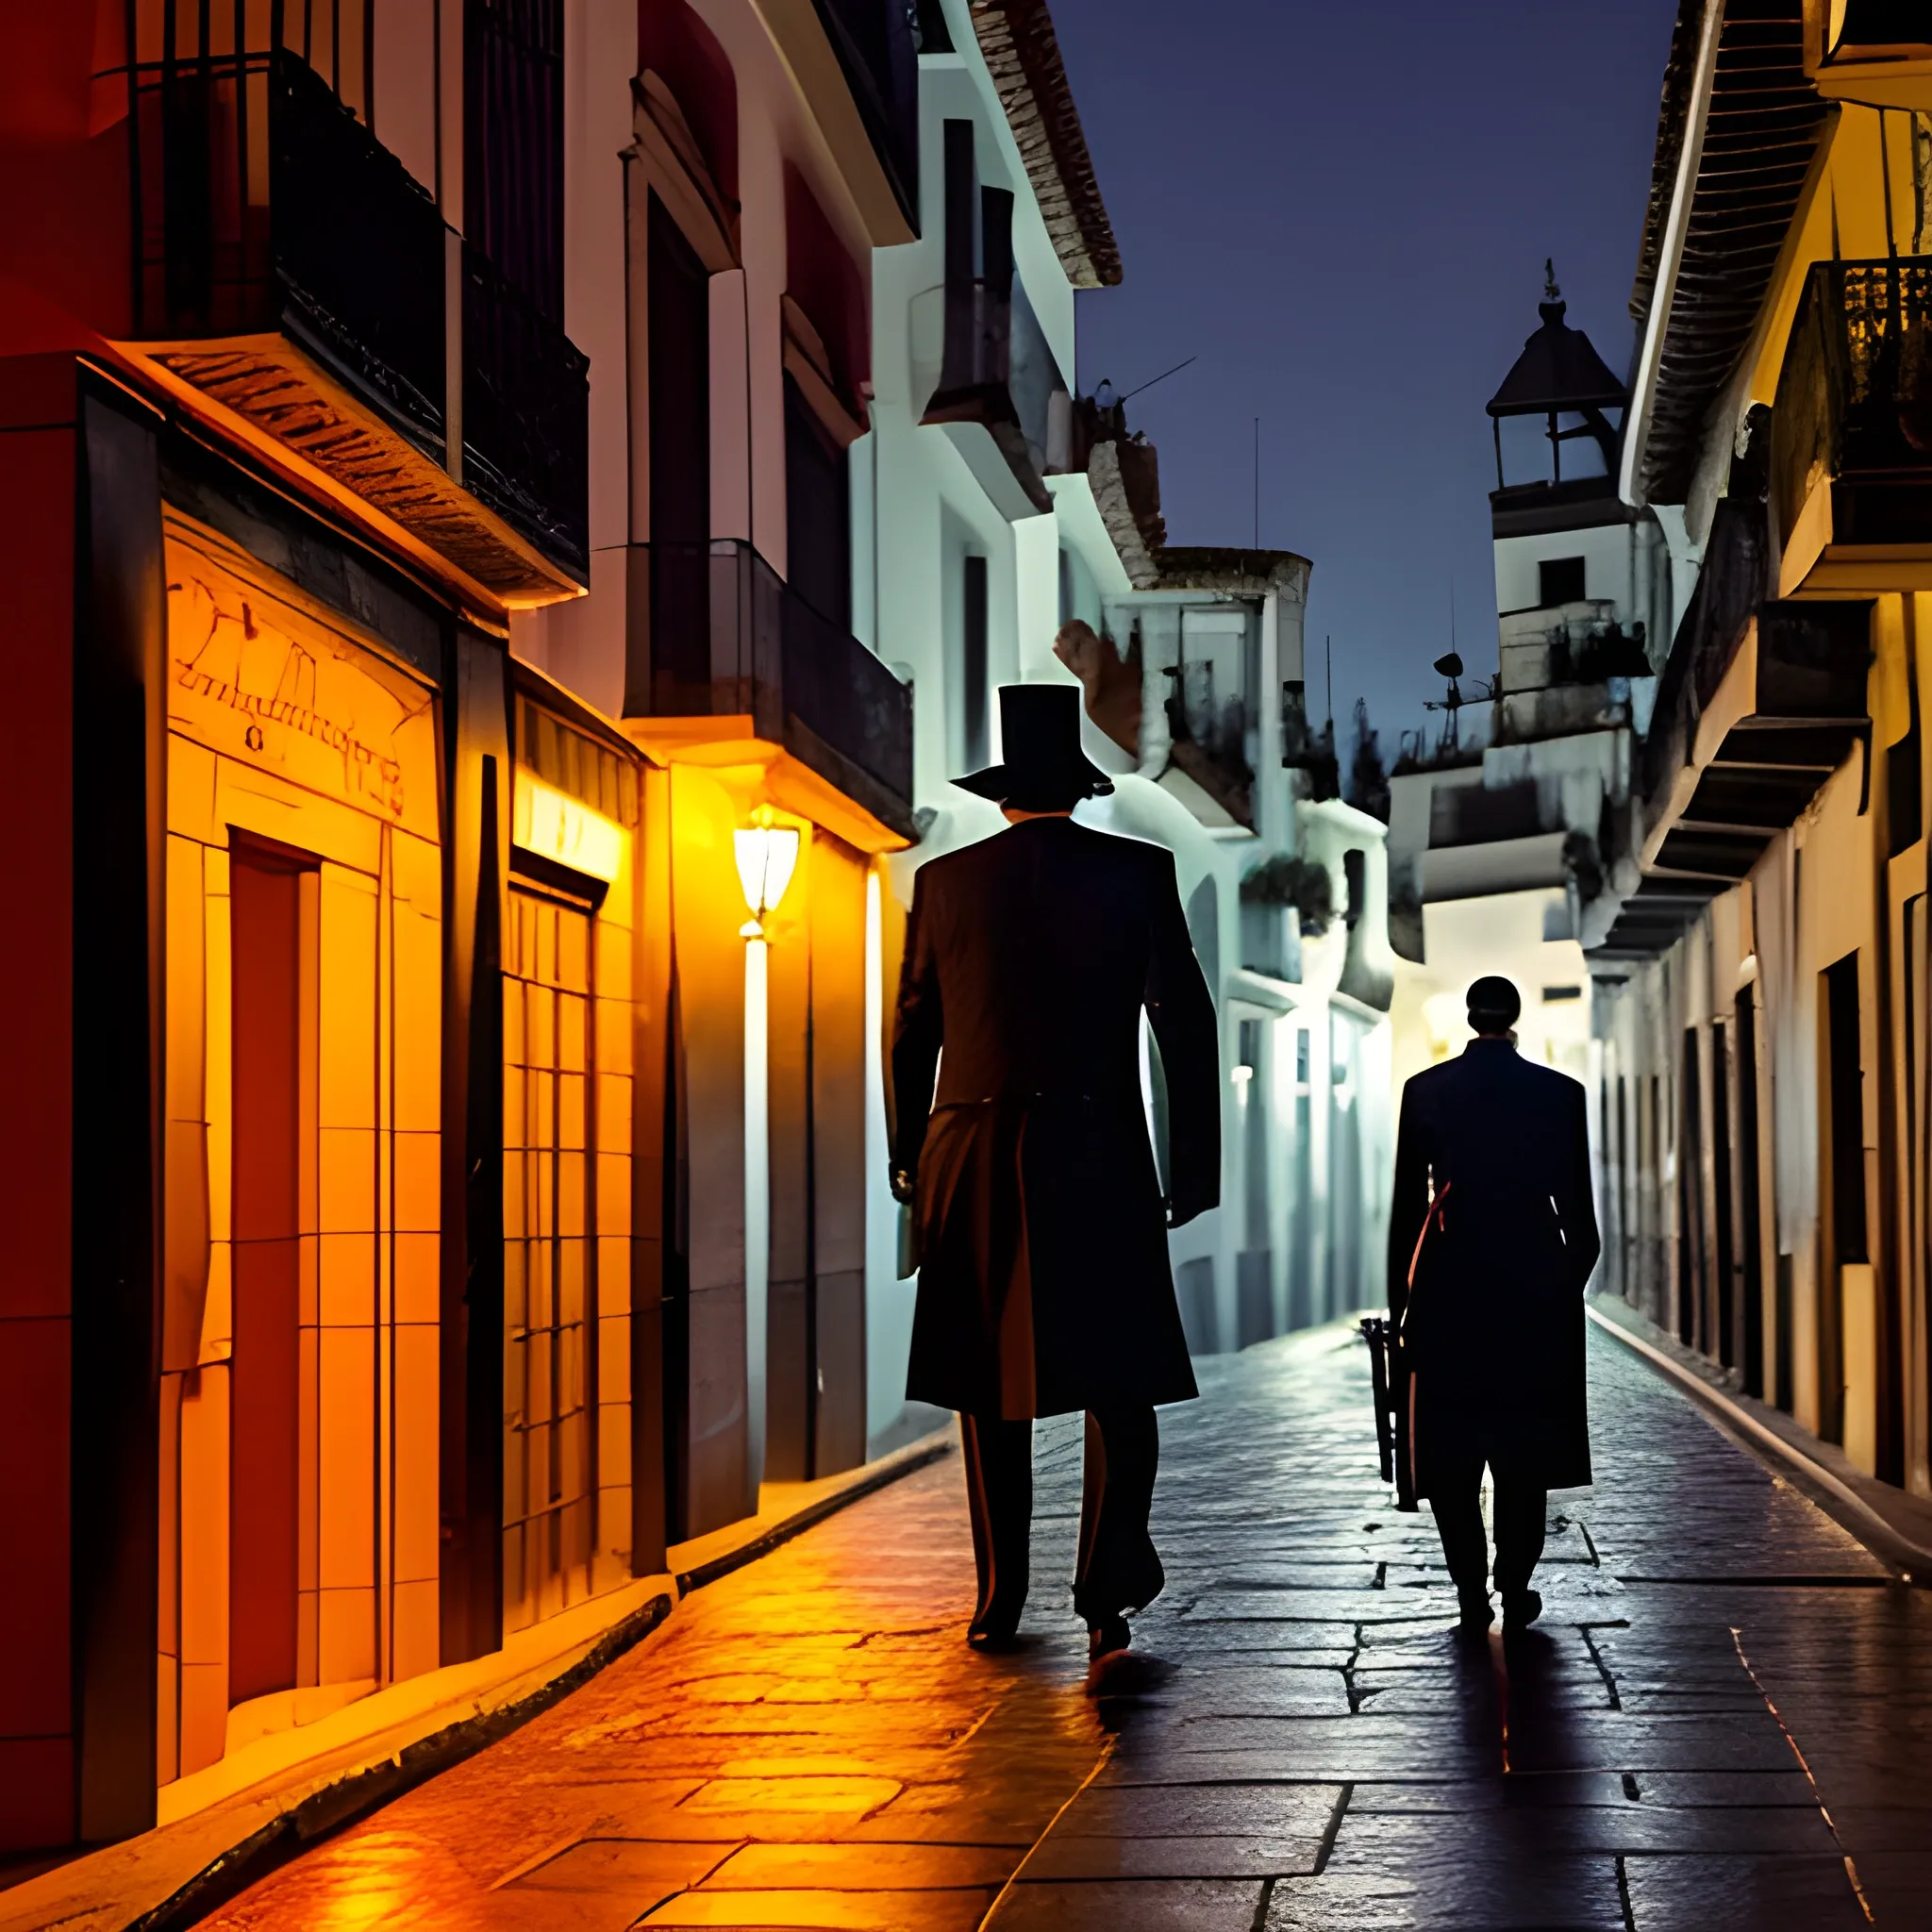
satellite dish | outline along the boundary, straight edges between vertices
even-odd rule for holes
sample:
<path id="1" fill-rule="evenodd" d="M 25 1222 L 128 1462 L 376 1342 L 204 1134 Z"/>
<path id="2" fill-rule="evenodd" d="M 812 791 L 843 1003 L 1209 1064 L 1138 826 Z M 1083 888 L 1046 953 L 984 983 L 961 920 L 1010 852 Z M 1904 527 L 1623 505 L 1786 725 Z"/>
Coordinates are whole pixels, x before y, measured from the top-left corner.
<path id="1" fill-rule="evenodd" d="M 1453 650 L 1436 660 L 1433 667 L 1438 674 L 1451 679 L 1459 678 L 1464 673 L 1464 664 L 1458 654 Z"/>

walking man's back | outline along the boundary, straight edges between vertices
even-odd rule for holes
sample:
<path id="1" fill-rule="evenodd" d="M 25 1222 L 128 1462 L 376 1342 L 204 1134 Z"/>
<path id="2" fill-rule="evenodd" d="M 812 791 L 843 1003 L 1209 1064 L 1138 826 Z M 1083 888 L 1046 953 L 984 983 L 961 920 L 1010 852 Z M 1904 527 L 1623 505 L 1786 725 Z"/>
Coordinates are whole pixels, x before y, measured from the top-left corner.
<path id="1" fill-rule="evenodd" d="M 1542 1547 L 1547 1490 L 1590 1484 L 1582 1291 L 1597 1258 L 1584 1091 L 1576 1081 L 1517 1056 L 1512 1028 L 1521 1002 L 1508 981 L 1487 977 L 1470 989 L 1470 1021 L 1478 1035 L 1460 1057 L 1410 1078 L 1404 1095 L 1391 1225 L 1390 1304 L 1411 1372 L 1411 1446 L 1418 1493 L 1430 1497 L 1467 1628 L 1485 1628 L 1491 1621 L 1479 1489 L 1486 1465 L 1494 1482 L 1495 1578 L 1508 1626 L 1532 1622 L 1541 1607 L 1529 1580 Z"/>
<path id="2" fill-rule="evenodd" d="M 1032 1418 L 1086 1409 L 1089 1469 L 1074 1598 L 1097 1660 L 1126 1647 L 1125 1611 L 1147 1604 L 1163 1581 L 1147 1525 L 1158 1451 L 1154 1407 L 1196 1393 L 1169 1271 L 1166 1230 L 1215 1204 L 1220 1174 L 1216 1019 L 1182 915 L 1171 853 L 1075 824 L 1071 805 L 1108 782 L 1078 753 L 1078 691 L 1037 685 L 1001 691 L 1007 763 L 963 781 L 1005 805 L 1009 830 L 922 867 L 908 932 L 894 1041 L 894 1191 L 914 1208 L 922 1257 L 907 1394 L 960 1411 L 981 1591 L 970 1637 L 996 1643 L 1012 1636 L 1026 1591 Z M 1150 1143 L 1140 1078 L 1141 1012 L 1147 1013 L 1162 1058 L 1172 1124 L 1170 1190 L 1164 1199 Z"/>

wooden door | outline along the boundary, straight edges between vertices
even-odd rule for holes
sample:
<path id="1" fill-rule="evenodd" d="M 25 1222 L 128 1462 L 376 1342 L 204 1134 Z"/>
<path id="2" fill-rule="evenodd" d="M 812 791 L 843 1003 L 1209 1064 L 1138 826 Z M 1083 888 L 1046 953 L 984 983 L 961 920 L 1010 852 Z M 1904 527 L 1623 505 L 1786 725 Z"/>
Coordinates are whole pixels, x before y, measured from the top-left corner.
<path id="1" fill-rule="evenodd" d="M 299 1428 L 300 862 L 239 843 L 231 855 L 233 1346 L 230 1421 L 229 1705 L 296 1685 L 298 1619 Z"/>

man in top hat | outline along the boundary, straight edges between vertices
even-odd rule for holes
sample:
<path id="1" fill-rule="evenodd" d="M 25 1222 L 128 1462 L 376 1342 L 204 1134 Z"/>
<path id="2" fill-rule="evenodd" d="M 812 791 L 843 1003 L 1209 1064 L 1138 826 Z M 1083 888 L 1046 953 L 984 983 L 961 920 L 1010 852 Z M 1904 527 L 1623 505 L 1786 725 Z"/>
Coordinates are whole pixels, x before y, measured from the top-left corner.
<path id="1" fill-rule="evenodd" d="M 979 1591 L 968 1641 L 995 1646 L 1013 1638 L 1028 1588 L 1032 1419 L 1086 1410 L 1086 1471 L 1074 1606 L 1089 1627 L 1092 1684 L 1130 1641 L 1125 1613 L 1147 1606 L 1165 1580 L 1148 1528 L 1158 1446 L 1154 1407 L 1197 1393 L 1172 1284 L 1166 1233 L 1218 1203 L 1220 1173 L 1218 1039 L 1214 1008 L 1190 941 L 1169 851 L 1074 824 L 1074 804 L 1113 787 L 1080 751 L 1080 692 L 1070 685 L 1006 686 L 999 693 L 1005 761 L 958 782 L 1003 805 L 1009 829 L 921 867 L 908 927 L 893 1047 L 893 1192 L 915 1210 L 921 1262 L 907 1395 L 959 1411 Z M 1170 1181 L 1163 1198 L 1141 1095 L 1141 1017 L 1144 1009 L 1158 1048 L 1168 1098 Z"/>
<path id="2" fill-rule="evenodd" d="M 1546 1491 L 1591 1483 L 1585 1383 L 1584 1291 L 1601 1247 L 1592 1201 L 1584 1088 L 1572 1078 L 1518 1056 L 1513 1029 L 1521 998 L 1509 980 L 1487 975 L 1471 986 L 1466 1002 L 1474 1037 L 1461 1056 L 1412 1076 L 1403 1093 L 1389 1252 L 1389 1305 L 1412 1371 L 1410 1447 L 1418 1494 L 1429 1496 L 1467 1632 L 1481 1633 L 1492 1623 L 1480 1491 L 1485 1465 L 1493 1478 L 1494 1574 L 1507 1631 L 1535 1622 L 1542 1604 L 1529 1581 L 1544 1545 Z"/>

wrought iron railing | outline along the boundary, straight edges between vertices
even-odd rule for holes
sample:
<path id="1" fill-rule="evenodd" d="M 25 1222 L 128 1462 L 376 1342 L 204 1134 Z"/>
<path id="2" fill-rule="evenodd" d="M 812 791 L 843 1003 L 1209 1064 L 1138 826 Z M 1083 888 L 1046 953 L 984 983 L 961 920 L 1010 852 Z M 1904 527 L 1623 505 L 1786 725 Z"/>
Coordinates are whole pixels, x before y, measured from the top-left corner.
<path id="1" fill-rule="evenodd" d="M 285 50 L 154 64 L 137 75 L 135 328 L 149 340 L 199 339 L 285 329 L 380 408 L 405 434 L 440 458 L 443 451 L 445 380 L 443 225 L 431 197 L 300 58 Z"/>
<path id="2" fill-rule="evenodd" d="M 288 335 L 435 461 L 446 461 L 448 232 L 431 196 L 300 57 L 286 49 L 152 63 L 137 71 L 134 326 L 146 341 L 203 340 L 275 331 Z M 450 466 L 474 494 L 553 560 L 582 577 L 588 556 L 588 359 L 478 248 L 464 246 L 462 279 L 462 463 Z"/>
<path id="3" fill-rule="evenodd" d="M 468 488 L 541 549 L 582 576 L 588 573 L 588 359 L 480 250 L 465 244 L 463 255 L 463 481 Z"/>
<path id="4" fill-rule="evenodd" d="M 388 413 L 441 449 L 445 401 L 444 225 L 430 195 L 299 58 L 284 53 L 275 59 L 270 100 L 270 233 L 274 269 L 283 295 L 282 325 L 380 400 Z"/>
<path id="5" fill-rule="evenodd" d="M 1924 492 L 1932 476 L 1932 258 L 1922 257 L 1818 262 L 1809 272 L 1781 372 L 1772 427 L 1772 490 L 1781 535 L 1788 538 L 1820 477 L 1875 486 L 1864 498 L 1838 503 L 1833 533 L 1835 541 L 1883 541 L 1932 535 L 1932 505 Z"/>
<path id="6" fill-rule="evenodd" d="M 788 586 L 783 596 L 783 692 L 786 710 L 823 741 L 851 760 L 896 798 L 909 802 L 912 791 L 912 691 L 840 624 L 824 617 Z"/>

